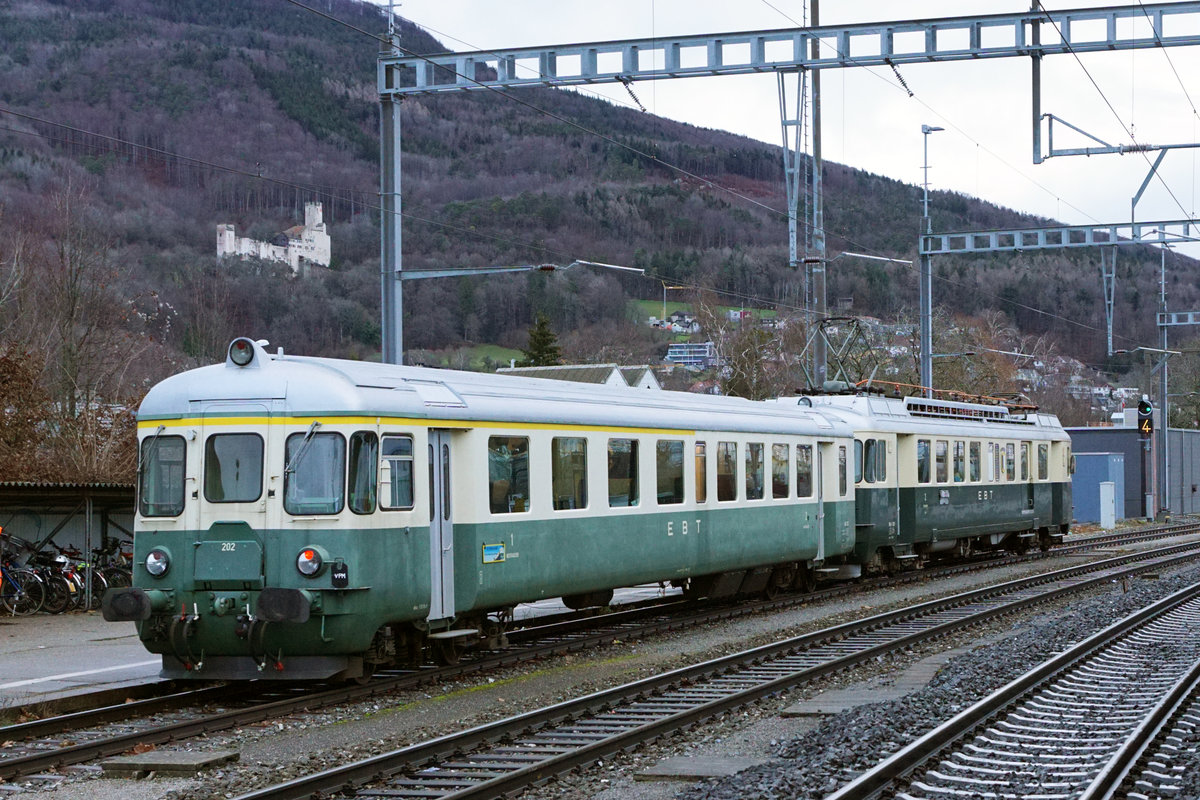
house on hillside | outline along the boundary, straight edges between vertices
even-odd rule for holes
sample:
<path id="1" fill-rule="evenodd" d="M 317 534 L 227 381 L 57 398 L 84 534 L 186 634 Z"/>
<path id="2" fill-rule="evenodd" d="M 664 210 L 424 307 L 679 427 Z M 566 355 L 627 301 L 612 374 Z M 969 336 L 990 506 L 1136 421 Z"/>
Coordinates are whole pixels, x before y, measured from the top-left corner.
<path id="1" fill-rule="evenodd" d="M 693 368 L 702 369 L 711 368 L 717 364 L 718 358 L 714 343 L 710 341 L 702 343 L 674 343 L 669 345 L 665 360 L 672 363 Z"/>
<path id="2" fill-rule="evenodd" d="M 331 240 L 323 219 L 322 203 L 310 202 L 305 204 L 305 224 L 294 226 L 278 234 L 269 241 L 254 240 L 244 237 L 237 237 L 234 224 L 222 224 L 217 226 L 217 258 L 236 256 L 243 259 L 252 257 L 264 260 L 286 262 L 294 274 L 308 274 L 311 265 L 328 267 L 331 260 Z"/>
<path id="3" fill-rule="evenodd" d="M 619 367 L 615 364 L 581 364 L 528 367 L 513 367 L 497 369 L 498 373 L 517 376 L 569 381 L 602 385 L 654 389 L 661 389 L 661 385 L 649 367 L 645 365 L 626 367 Z"/>

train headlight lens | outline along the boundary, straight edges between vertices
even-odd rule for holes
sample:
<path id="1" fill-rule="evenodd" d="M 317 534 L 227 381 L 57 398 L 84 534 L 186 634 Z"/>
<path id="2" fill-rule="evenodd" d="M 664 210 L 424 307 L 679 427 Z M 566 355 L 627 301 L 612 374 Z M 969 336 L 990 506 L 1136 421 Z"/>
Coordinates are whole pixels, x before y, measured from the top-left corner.
<path id="1" fill-rule="evenodd" d="M 315 576 L 320 572 L 323 565 L 323 559 L 320 553 L 314 548 L 306 548 L 299 553 L 297 560 L 297 568 L 300 573 L 307 577 L 311 577 Z"/>
<path id="2" fill-rule="evenodd" d="M 252 342 L 246 338 L 238 338 L 233 341 L 229 348 L 229 356 L 231 361 L 236 365 L 240 367 L 246 366 L 253 360 L 254 354 L 254 347 Z"/>
<path id="3" fill-rule="evenodd" d="M 168 572 L 170 564 L 170 558 L 167 552 L 162 549 L 157 548 L 150 551 L 146 557 L 145 566 L 148 573 L 152 576 L 158 578 L 163 576 Z"/>

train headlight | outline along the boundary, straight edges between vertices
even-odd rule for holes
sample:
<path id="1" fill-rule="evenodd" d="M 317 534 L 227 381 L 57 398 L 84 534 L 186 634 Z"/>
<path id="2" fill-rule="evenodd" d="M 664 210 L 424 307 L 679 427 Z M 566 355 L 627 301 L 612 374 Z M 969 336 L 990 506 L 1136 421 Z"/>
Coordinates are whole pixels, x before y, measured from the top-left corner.
<path id="1" fill-rule="evenodd" d="M 316 547 L 307 547 L 298 553 L 296 565 L 299 572 L 306 577 L 314 577 L 320 573 L 324 564 L 324 559 L 322 554 Z"/>
<path id="2" fill-rule="evenodd" d="M 229 348 L 229 356 L 231 361 L 236 365 L 240 367 L 245 367 L 254 359 L 254 345 L 252 341 L 246 338 L 237 338 L 231 344 Z"/>
<path id="3" fill-rule="evenodd" d="M 155 548 L 147 554 L 145 562 L 145 567 L 148 573 L 155 578 L 159 578 L 163 576 L 168 572 L 170 565 L 170 558 L 169 554 L 165 549 L 159 548 Z"/>

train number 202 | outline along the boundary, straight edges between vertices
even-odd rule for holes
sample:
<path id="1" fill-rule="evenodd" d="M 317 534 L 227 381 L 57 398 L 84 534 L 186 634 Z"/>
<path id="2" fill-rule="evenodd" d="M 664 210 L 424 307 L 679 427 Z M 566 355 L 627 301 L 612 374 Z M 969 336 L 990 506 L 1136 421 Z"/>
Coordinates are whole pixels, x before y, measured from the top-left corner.
<path id="1" fill-rule="evenodd" d="M 232 552 L 236 550 L 236 542 L 222 542 L 221 545 L 221 552 Z"/>

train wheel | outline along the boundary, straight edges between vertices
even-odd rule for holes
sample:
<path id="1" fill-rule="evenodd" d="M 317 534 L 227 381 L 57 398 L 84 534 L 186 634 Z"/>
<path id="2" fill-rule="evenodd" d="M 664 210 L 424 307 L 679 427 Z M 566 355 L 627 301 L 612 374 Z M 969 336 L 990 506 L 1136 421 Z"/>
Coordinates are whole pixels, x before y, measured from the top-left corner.
<path id="1" fill-rule="evenodd" d="M 804 566 L 799 569 L 794 584 L 794 588 L 798 591 L 805 594 L 812 593 L 816 588 L 816 580 L 815 573 L 811 567 Z"/>
<path id="2" fill-rule="evenodd" d="M 453 639 L 440 639 L 434 641 L 433 650 L 434 659 L 440 664 L 446 666 L 452 666 L 458 664 L 465 649 L 465 645 Z"/>
<path id="3" fill-rule="evenodd" d="M 377 664 L 364 662 L 362 666 L 362 675 L 349 679 L 354 683 L 358 685 L 365 685 L 371 681 L 375 672 Z"/>

